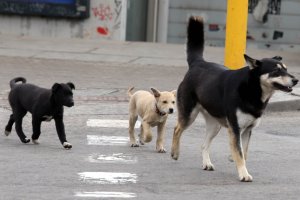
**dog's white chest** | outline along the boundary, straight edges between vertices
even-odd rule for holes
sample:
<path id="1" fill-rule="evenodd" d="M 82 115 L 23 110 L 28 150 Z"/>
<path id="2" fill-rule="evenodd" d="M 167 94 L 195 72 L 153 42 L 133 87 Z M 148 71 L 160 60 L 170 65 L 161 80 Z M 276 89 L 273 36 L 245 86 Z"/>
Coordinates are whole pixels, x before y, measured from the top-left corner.
<path id="1" fill-rule="evenodd" d="M 53 116 L 51 116 L 45 115 L 44 117 L 43 115 L 43 120 L 48 122 L 52 120 L 53 118 Z"/>
<path id="2" fill-rule="evenodd" d="M 253 128 L 257 126 L 259 124 L 260 120 L 260 118 L 256 118 L 250 114 L 245 113 L 239 110 L 238 110 L 236 114 L 238 123 L 240 129 L 244 129 L 249 127 L 253 127 Z"/>

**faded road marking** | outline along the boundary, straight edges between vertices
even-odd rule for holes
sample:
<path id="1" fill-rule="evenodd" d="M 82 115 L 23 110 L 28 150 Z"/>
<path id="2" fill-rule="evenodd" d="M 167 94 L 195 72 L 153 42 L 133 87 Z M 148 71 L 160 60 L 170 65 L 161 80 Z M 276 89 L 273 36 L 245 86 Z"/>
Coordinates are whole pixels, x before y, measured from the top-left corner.
<path id="1" fill-rule="evenodd" d="M 78 192 L 74 195 L 77 197 L 86 197 L 103 198 L 135 198 L 136 196 L 136 194 L 134 193 L 118 192 Z"/>
<path id="2" fill-rule="evenodd" d="M 95 127 L 112 128 L 127 128 L 129 127 L 129 123 L 128 120 L 123 120 L 103 119 L 88 119 L 87 122 L 87 126 L 91 127 Z M 135 128 L 139 128 L 141 126 L 141 122 L 139 121 L 137 121 L 135 125 Z"/>
<path id="3" fill-rule="evenodd" d="M 105 184 L 117 184 L 136 183 L 137 181 L 137 175 L 135 174 L 130 173 L 126 173 L 106 172 L 80 172 L 82 173 L 78 173 L 79 177 L 80 180 L 84 182 L 90 183 Z"/>
<path id="4" fill-rule="evenodd" d="M 92 163 L 117 163 L 132 164 L 137 163 L 137 157 L 135 156 L 128 155 L 121 153 L 114 153 L 109 155 L 97 154 L 93 154 L 88 157 L 88 161 Z"/>
<path id="5" fill-rule="evenodd" d="M 129 140 L 128 137 L 118 136 L 107 136 L 91 135 L 87 135 L 87 144 L 90 145 L 125 145 L 127 144 Z"/>

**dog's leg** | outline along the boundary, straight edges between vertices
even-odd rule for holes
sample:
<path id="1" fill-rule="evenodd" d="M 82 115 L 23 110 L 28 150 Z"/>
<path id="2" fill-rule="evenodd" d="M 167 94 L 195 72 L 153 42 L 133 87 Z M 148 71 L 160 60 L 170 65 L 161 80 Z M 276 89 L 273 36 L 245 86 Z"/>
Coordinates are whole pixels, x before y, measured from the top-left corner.
<path id="1" fill-rule="evenodd" d="M 193 123 L 198 115 L 200 110 L 195 103 L 193 106 L 194 107 L 192 110 L 188 111 L 186 109 L 186 107 L 180 106 L 178 106 L 178 118 L 177 123 L 174 129 L 172 144 L 171 153 L 171 157 L 175 160 L 177 160 L 179 156 L 180 140 L 182 134 L 185 129 Z M 182 116 L 182 114 L 188 112 L 190 114 L 185 114 L 185 117 Z"/>
<path id="2" fill-rule="evenodd" d="M 61 143 L 65 149 L 70 149 L 72 148 L 72 144 L 68 142 L 67 142 L 66 138 L 64 125 L 63 120 L 62 114 L 58 116 L 56 116 L 54 117 L 56 128 L 59 139 Z"/>
<path id="3" fill-rule="evenodd" d="M 144 131 L 142 123 L 140 127 L 139 141 L 140 144 L 142 145 L 146 144 L 144 142 Z"/>
<path id="4" fill-rule="evenodd" d="M 22 126 L 22 122 L 23 118 L 26 114 L 26 111 L 16 111 L 18 112 L 14 112 L 14 115 L 13 113 L 15 120 L 15 127 L 17 134 L 19 137 L 22 143 L 29 143 L 30 141 L 31 140 L 27 138 L 23 131 Z M 19 114 L 16 114 L 17 113 Z"/>
<path id="5" fill-rule="evenodd" d="M 41 133 L 41 120 L 40 120 L 34 116 L 33 115 L 32 120 L 33 133 L 32 136 L 32 142 L 35 144 L 39 144 L 39 143 L 38 139 Z"/>
<path id="6" fill-rule="evenodd" d="M 135 124 L 138 118 L 138 116 L 130 115 L 129 120 L 129 135 L 131 147 L 139 147 L 139 143 L 138 145 L 135 137 L 134 130 Z"/>
<path id="7" fill-rule="evenodd" d="M 242 143 L 244 155 L 245 160 L 247 160 L 248 156 L 248 148 L 251 135 L 252 131 L 251 132 L 252 128 L 252 127 L 245 129 L 242 134 Z M 233 157 L 232 159 L 232 155 L 231 154 L 228 158 L 230 162 L 234 162 Z"/>
<path id="8" fill-rule="evenodd" d="M 149 123 L 143 120 L 142 124 L 143 128 L 143 135 L 139 136 L 143 138 L 144 138 L 144 142 L 148 143 L 152 141 L 152 137 L 151 126 L 148 124 Z"/>
<path id="9" fill-rule="evenodd" d="M 166 153 L 166 149 L 164 147 L 164 141 L 165 129 L 166 121 L 163 121 L 165 122 L 159 124 L 157 127 L 157 134 L 156 149 L 158 152 L 159 153 Z"/>
<path id="10" fill-rule="evenodd" d="M 247 160 L 248 154 L 248 148 L 251 135 L 252 131 L 252 127 L 248 127 L 250 128 L 246 128 L 242 134 L 242 143 L 244 155 L 245 160 Z"/>
<path id="11" fill-rule="evenodd" d="M 5 131 L 5 135 L 7 136 L 11 133 L 12 127 L 15 121 L 12 113 L 10 116 L 10 118 L 7 125 L 6 124 Z"/>
<path id="12" fill-rule="evenodd" d="M 244 182 L 251 182 L 253 178 L 252 177 L 248 172 L 246 166 L 246 162 L 244 156 L 242 147 L 241 142 L 241 136 L 239 132 L 238 128 L 233 128 L 229 127 L 228 130 L 230 142 L 230 145 L 233 159 L 236 163 L 237 168 L 240 180 Z"/>
<path id="13" fill-rule="evenodd" d="M 212 141 L 215 136 L 217 135 L 221 128 L 221 126 L 217 120 L 208 114 L 204 114 L 205 119 L 206 123 L 206 135 L 205 140 L 202 146 L 202 151 L 203 163 L 202 167 L 204 170 L 213 171 L 214 169 L 214 167 L 212 163 L 211 162 L 209 154 L 209 148 Z"/>
<path id="14" fill-rule="evenodd" d="M 179 156 L 180 140 L 182 134 L 184 130 L 184 128 L 180 122 L 177 122 L 177 124 L 175 128 L 174 129 L 172 144 L 171 153 L 171 157 L 175 160 L 177 160 Z"/>

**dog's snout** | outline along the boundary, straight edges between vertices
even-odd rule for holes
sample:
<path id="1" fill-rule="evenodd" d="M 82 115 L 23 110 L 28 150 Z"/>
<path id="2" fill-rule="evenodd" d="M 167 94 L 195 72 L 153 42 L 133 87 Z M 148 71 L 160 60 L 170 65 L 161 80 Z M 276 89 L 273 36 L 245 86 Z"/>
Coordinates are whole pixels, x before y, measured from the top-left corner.
<path id="1" fill-rule="evenodd" d="M 74 106 L 74 101 L 70 101 L 68 104 L 68 105 L 65 106 L 72 107 Z"/>
<path id="2" fill-rule="evenodd" d="M 171 107 L 169 110 L 169 113 L 173 113 L 174 111 L 173 107 L 172 109 Z"/>
<path id="3" fill-rule="evenodd" d="M 293 78 L 292 81 L 293 85 L 296 85 L 297 84 L 299 80 L 295 78 Z"/>

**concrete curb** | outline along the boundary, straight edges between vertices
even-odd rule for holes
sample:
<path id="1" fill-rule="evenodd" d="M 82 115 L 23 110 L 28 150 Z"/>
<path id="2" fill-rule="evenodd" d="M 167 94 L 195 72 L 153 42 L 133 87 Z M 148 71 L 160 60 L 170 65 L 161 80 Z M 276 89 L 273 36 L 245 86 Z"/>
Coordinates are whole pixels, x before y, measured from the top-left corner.
<path id="1" fill-rule="evenodd" d="M 299 100 L 294 100 L 282 101 L 269 103 L 266 109 L 267 112 L 276 112 L 293 111 L 299 111 L 300 109 L 300 97 Z"/>
<path id="2" fill-rule="evenodd" d="M 292 93 L 290 93 L 276 92 L 271 99 L 266 109 L 267 112 L 277 112 L 292 111 L 296 111 L 300 110 L 300 94 L 300 88 L 294 88 Z"/>

